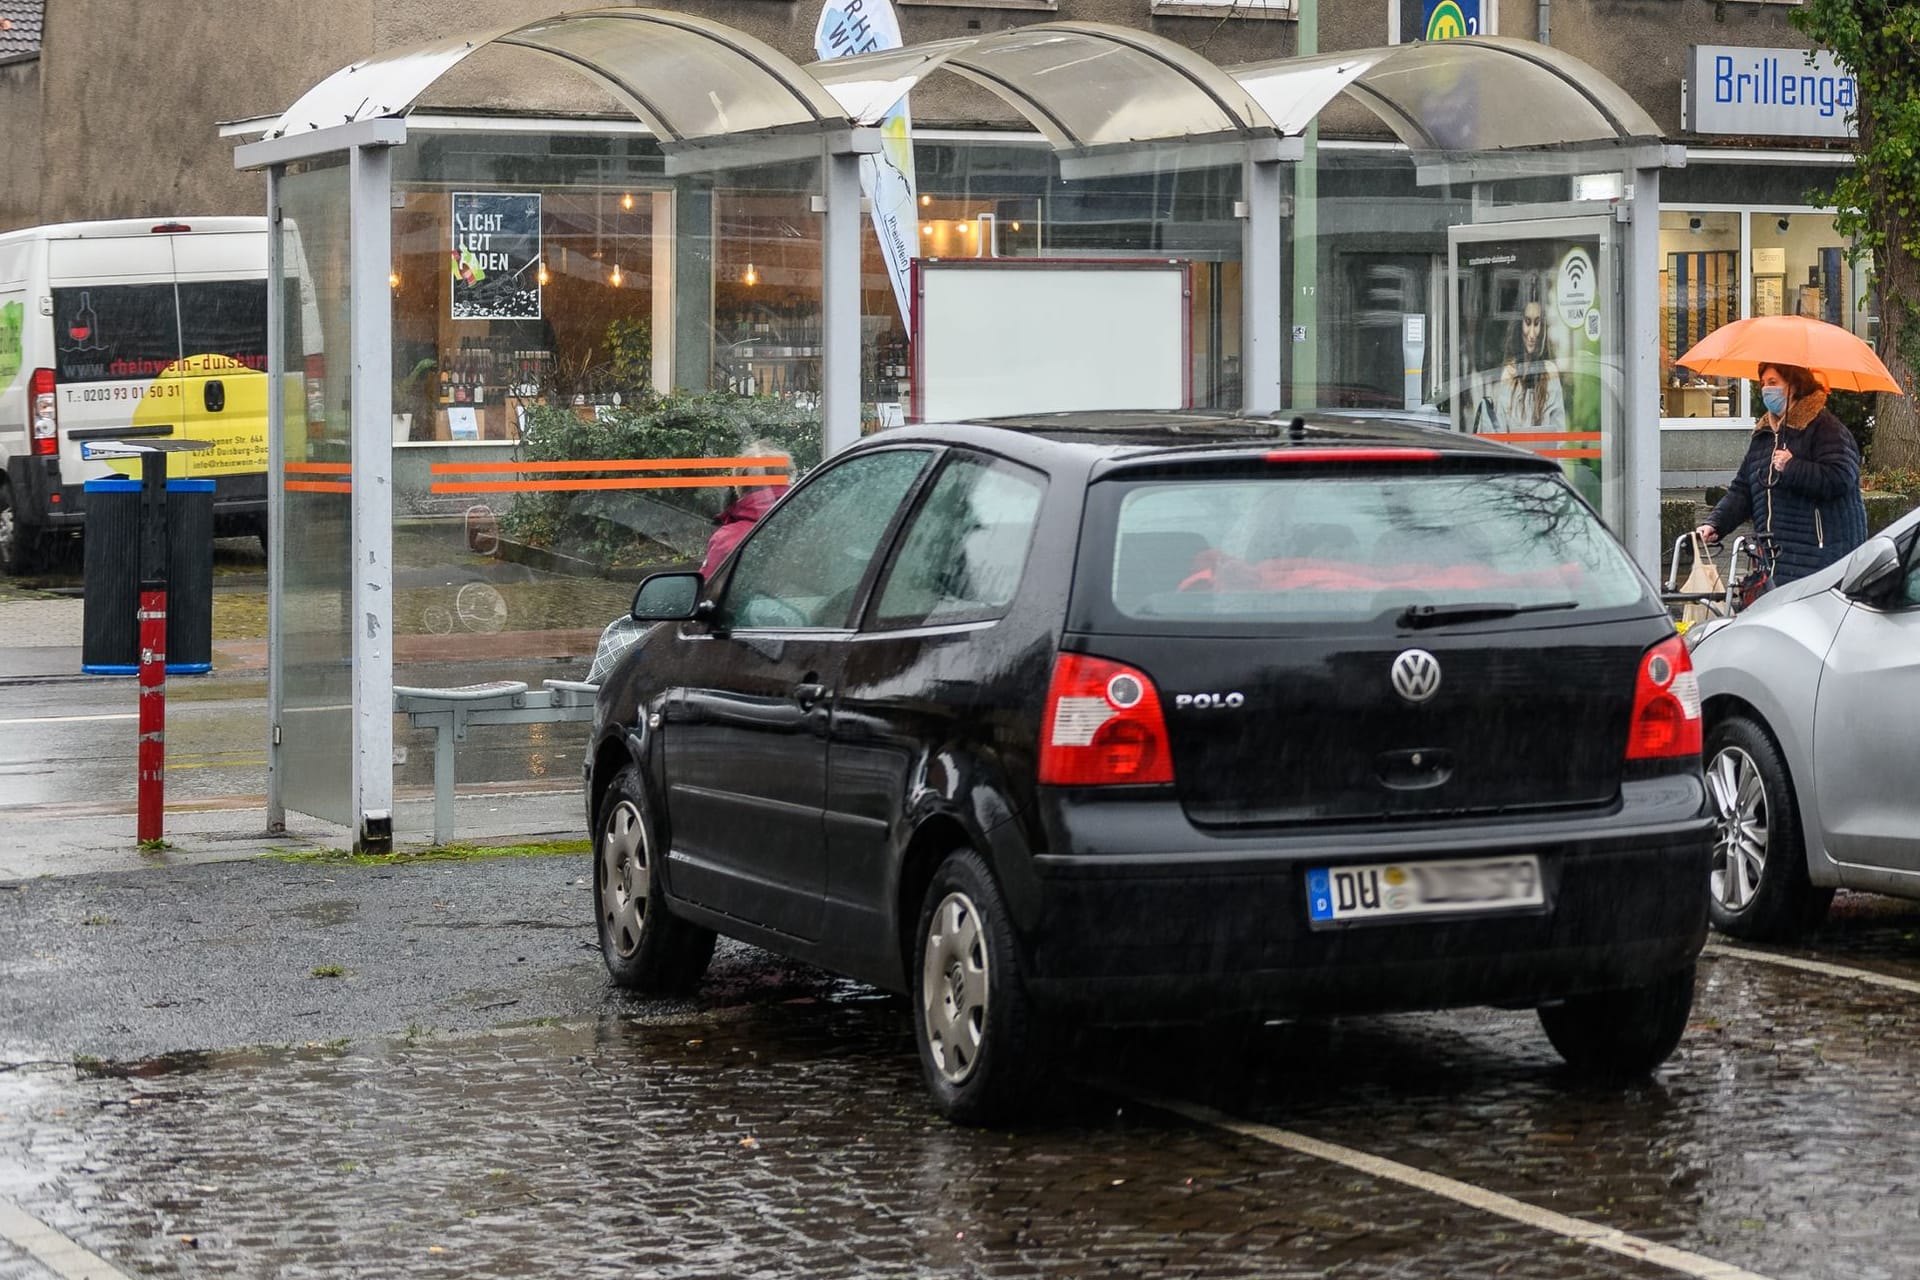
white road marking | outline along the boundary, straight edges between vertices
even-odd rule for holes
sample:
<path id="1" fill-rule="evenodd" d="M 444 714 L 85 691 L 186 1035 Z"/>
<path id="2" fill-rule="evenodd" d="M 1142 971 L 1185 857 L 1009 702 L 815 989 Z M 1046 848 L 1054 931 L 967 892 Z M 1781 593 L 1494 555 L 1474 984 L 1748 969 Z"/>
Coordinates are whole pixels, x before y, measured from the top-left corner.
<path id="1" fill-rule="evenodd" d="M 1736 1266 L 1525 1203 L 1493 1191 L 1376 1156 L 1275 1127 L 1236 1120 L 1205 1107 L 1177 1101 L 1148 1098 L 1141 1101 L 1195 1121 L 1452 1200 L 1475 1209 L 1700 1280 L 1768 1280 L 1762 1276 Z"/>
<path id="2" fill-rule="evenodd" d="M 1754 950 L 1709 940 L 1704 953 L 1754 961 L 1826 976 L 1849 979 L 1872 985 L 1881 986 L 1911 994 L 1920 994 L 1920 981 L 1820 961 Z"/>
<path id="3" fill-rule="evenodd" d="M 27 1213 L 9 1200 L 0 1197 L 0 1237 L 30 1253 L 64 1280 L 131 1280 L 126 1274 L 72 1240 Z"/>
<path id="4" fill-rule="evenodd" d="M 138 712 L 131 713 L 110 713 L 64 716 L 0 719 L 0 727 L 13 726 L 46 725 L 68 723 L 114 721 L 132 721 L 138 719 Z"/>

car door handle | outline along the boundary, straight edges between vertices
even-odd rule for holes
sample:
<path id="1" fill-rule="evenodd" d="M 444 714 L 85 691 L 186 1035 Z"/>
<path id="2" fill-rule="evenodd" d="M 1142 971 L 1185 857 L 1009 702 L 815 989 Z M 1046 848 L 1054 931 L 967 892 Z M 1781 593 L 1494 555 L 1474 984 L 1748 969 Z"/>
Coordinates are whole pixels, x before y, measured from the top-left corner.
<path id="1" fill-rule="evenodd" d="M 203 386 L 203 397 L 205 408 L 208 412 L 219 412 L 223 410 L 225 405 L 224 384 L 219 380 L 207 380 Z"/>
<path id="2" fill-rule="evenodd" d="M 795 702 L 804 710 L 809 710 L 817 703 L 827 696 L 828 691 L 824 685 L 817 683 L 804 682 L 794 685 L 792 696 Z"/>

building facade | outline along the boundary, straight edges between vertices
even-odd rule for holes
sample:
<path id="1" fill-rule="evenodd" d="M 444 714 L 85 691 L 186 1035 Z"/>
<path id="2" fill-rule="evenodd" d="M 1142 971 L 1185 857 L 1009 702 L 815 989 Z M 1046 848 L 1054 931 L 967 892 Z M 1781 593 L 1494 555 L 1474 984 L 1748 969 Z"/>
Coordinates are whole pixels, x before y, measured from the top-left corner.
<path id="1" fill-rule="evenodd" d="M 809 272 L 817 273 L 818 235 L 792 202 L 811 174 L 691 192 L 664 179 L 658 151 L 613 100 L 530 54 L 491 49 L 436 85 L 418 107 L 420 145 L 402 157 L 395 217 L 396 384 L 409 407 L 395 425 L 397 443 L 510 443 L 518 429 L 510 392 L 569 363 L 609 362 L 611 323 L 645 326 L 651 384 L 808 396 L 817 377 Z M 1713 483 L 1729 472 L 1753 412 L 1744 386 L 1693 378 L 1674 358 L 1709 329 L 1743 315 L 1804 311 L 1872 335 L 1862 276 L 1814 192 L 1847 163 L 1846 76 L 1830 66 L 1810 67 L 1783 0 L 1472 0 L 1449 8 L 1473 32 L 1540 41 L 1573 54 L 1626 90 L 1688 158 L 1663 178 L 1659 280 L 1662 373 L 1663 475 L 1668 484 Z M 380 50 L 526 21 L 525 6 L 505 0 L 345 0 L 327 7 L 200 0 L 141 7 L 96 0 L 0 0 L 14 30 L 0 33 L 0 228 L 84 219 L 259 212 L 259 177 L 234 171 L 230 150 L 334 69 Z M 1237 403 L 1238 168 L 1194 166 L 1143 178 L 1066 183 L 1039 137 L 1000 100 L 955 76 L 938 77 L 913 96 L 923 256 L 954 258 L 1168 253 L 1192 271 L 1190 386 L 1195 404 Z M 1371 113 L 1339 102 L 1322 115 L 1312 165 L 1313 216 L 1292 228 L 1296 304 L 1287 380 L 1294 403 L 1400 407 L 1450 398 L 1460 426 L 1505 406 L 1460 406 L 1460 379 L 1433 349 L 1410 356 L 1409 335 L 1443 322 L 1457 265 L 1431 239 L 1473 195 L 1419 186 L 1403 151 Z M 1426 35 L 1435 0 L 1274 0 L 1226 5 L 1179 0 L 897 0 L 903 36 L 912 43 L 1062 19 L 1151 30 L 1225 65 L 1379 45 Z M 545 191 L 542 272 L 550 303 L 540 325 L 456 320 L 444 261 L 458 188 Z M 866 397 L 881 418 L 911 409 L 905 316 L 893 316 L 877 255 L 865 286 L 873 325 Z M 819 5 L 783 0 L 702 0 L 675 6 L 743 29 L 802 63 L 812 60 Z M 1480 298 L 1485 364 L 1540 290 L 1539 271 L 1490 276 Z M 1605 201 L 1621 193 L 1604 177 L 1551 198 Z M 1406 381 L 1410 358 L 1422 369 L 1416 396 Z"/>

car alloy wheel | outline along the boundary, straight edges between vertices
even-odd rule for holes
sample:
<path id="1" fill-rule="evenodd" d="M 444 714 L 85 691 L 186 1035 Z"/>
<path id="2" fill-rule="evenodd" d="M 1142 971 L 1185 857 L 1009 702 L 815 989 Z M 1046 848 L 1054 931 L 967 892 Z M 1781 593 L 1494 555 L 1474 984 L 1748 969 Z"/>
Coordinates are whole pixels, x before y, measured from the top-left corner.
<path id="1" fill-rule="evenodd" d="M 1758 765 L 1744 749 L 1728 744 L 1715 755 L 1707 771 L 1707 782 L 1718 823 L 1710 879 L 1713 897 L 1729 911 L 1743 911 L 1757 894 L 1766 865 L 1769 833 L 1769 814 L 1766 790 Z"/>
<path id="2" fill-rule="evenodd" d="M 644 822 L 635 804 L 622 798 L 607 815 L 599 859 L 600 905 L 604 920 L 603 934 L 621 958 L 632 958 L 638 951 L 646 924 L 645 917 L 651 886 L 651 869 Z"/>
<path id="3" fill-rule="evenodd" d="M 922 997 L 925 1033 L 934 1063 L 945 1080 L 954 1085 L 964 1084 L 974 1071 L 986 1031 L 990 985 L 990 958 L 978 911 L 969 897 L 957 891 L 948 893 L 935 910 L 929 922 L 922 976 Z"/>

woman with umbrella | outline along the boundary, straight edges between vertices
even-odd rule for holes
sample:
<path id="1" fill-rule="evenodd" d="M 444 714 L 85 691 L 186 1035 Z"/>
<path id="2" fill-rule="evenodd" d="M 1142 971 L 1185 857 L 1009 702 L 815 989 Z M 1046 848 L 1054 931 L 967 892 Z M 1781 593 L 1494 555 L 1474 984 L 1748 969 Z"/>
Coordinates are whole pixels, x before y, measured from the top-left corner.
<path id="1" fill-rule="evenodd" d="M 1717 331 L 1675 362 L 1700 373 L 1756 378 L 1765 408 L 1727 493 L 1696 532 L 1711 543 L 1750 520 L 1766 551 L 1767 588 L 1795 580 L 1840 560 L 1867 539 L 1866 516 L 1860 490 L 1860 454 L 1850 432 L 1826 406 L 1829 386 L 1840 385 L 1863 389 L 1900 389 L 1867 345 L 1840 327 L 1800 317 L 1779 316 L 1744 319 Z"/>

